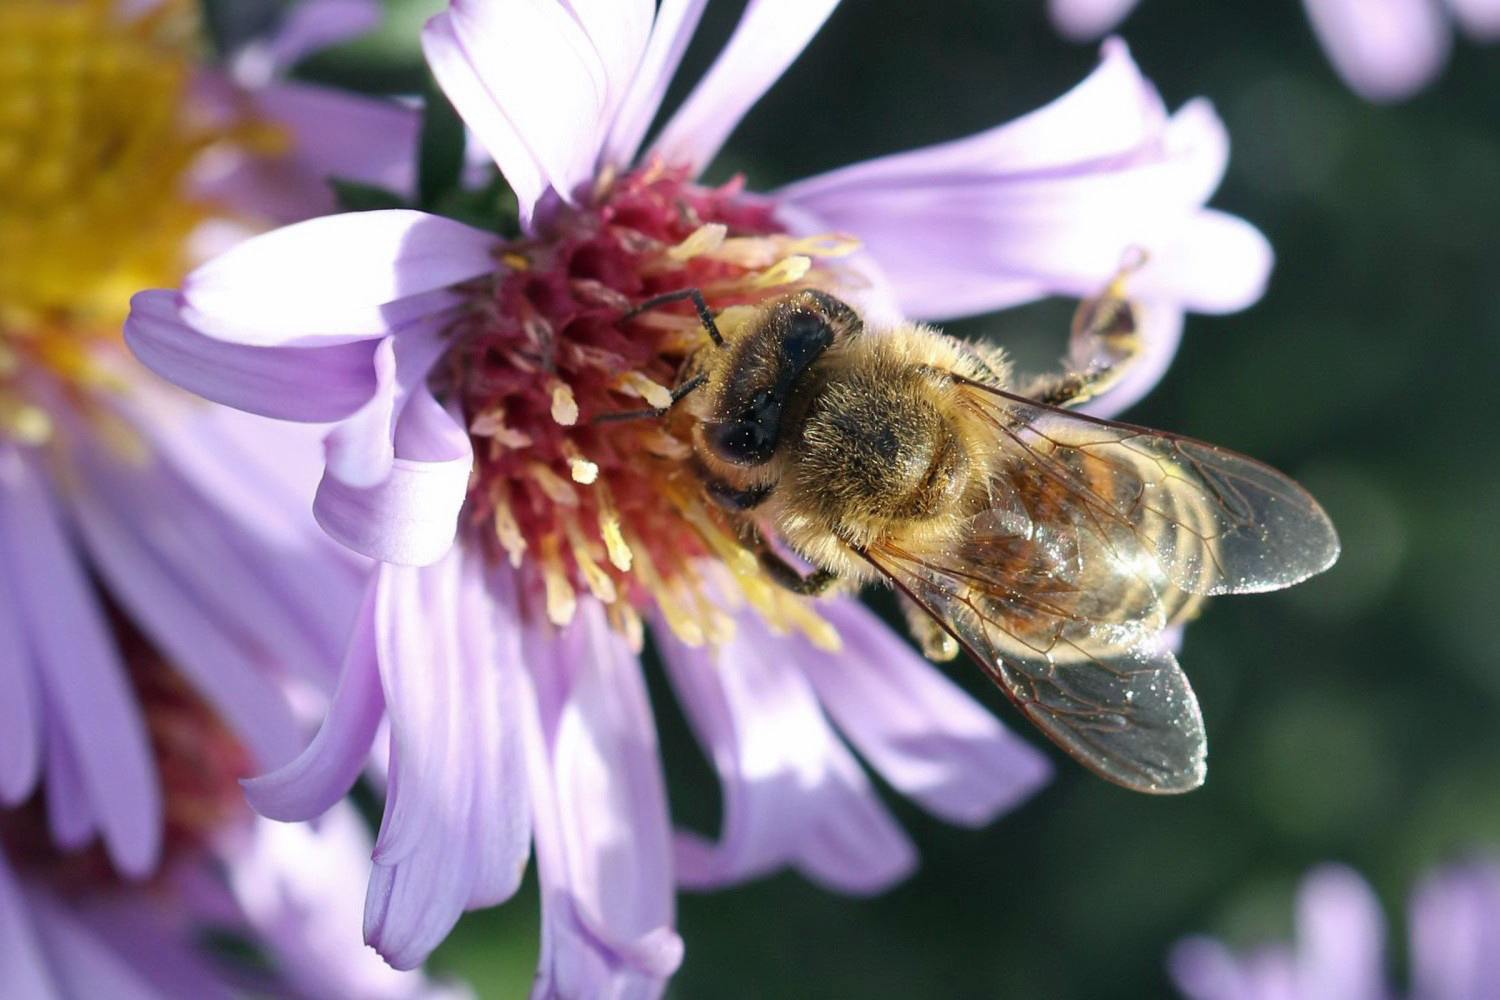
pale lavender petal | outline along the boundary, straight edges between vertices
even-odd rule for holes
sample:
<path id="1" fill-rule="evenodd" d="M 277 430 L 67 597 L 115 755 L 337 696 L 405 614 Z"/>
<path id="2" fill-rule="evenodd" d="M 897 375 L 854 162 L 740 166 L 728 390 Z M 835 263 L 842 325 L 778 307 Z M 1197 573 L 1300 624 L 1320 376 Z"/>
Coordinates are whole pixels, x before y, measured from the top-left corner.
<path id="1" fill-rule="evenodd" d="M 1225 313 L 1241 310 L 1258 301 L 1264 293 L 1274 261 L 1274 254 L 1266 237 L 1246 220 L 1212 210 L 1202 210 L 1189 217 L 1172 242 L 1152 250 L 1147 265 L 1129 279 L 1129 291 L 1140 299 L 1169 299 L 1190 311 L 1205 313 Z"/>
<path id="2" fill-rule="evenodd" d="M 705 168 L 746 113 L 804 49 L 834 9 L 839 0 L 750 0 L 729 42 L 702 79 L 673 115 L 651 146 L 651 152 L 662 156 L 669 165 L 686 167 L 697 173 Z"/>
<path id="3" fill-rule="evenodd" d="M 522 139 L 488 88 L 486 80 L 458 37 L 451 13 L 442 13 L 429 20 L 423 29 L 421 39 L 425 58 L 438 84 L 501 171 L 517 200 L 521 224 L 528 228 L 537 203 L 548 188 L 549 180 L 536 156 Z"/>
<path id="4" fill-rule="evenodd" d="M 654 6 L 645 0 L 579 0 L 565 5 L 554 0 L 525 0 L 505 4 L 456 0 L 447 11 L 432 18 L 424 32 L 424 48 L 435 75 L 452 102 L 489 151 L 520 199 L 523 218 L 529 218 L 532 206 L 547 185 L 570 201 L 578 188 L 592 180 L 605 133 L 642 57 Z"/>
<path id="5" fill-rule="evenodd" d="M 18 592 L 22 581 L 12 579 L 13 560 L 6 555 L 0 555 L 0 806 L 17 804 L 30 796 L 40 772 L 44 736 L 41 694 L 34 660 L 29 647 L 25 621 L 21 614 Z M 0 447 L 0 466 L 18 464 L 18 460 L 9 456 L 10 448 Z M 0 554 L 7 550 L 4 512 L 0 511 Z"/>
<path id="6" fill-rule="evenodd" d="M 1479 42 L 1493 42 L 1500 38 L 1500 0 L 1446 0 L 1447 5 L 1468 37 Z"/>
<path id="7" fill-rule="evenodd" d="M 522 751 L 521 703 L 527 694 L 522 674 L 515 598 L 506 579 L 497 580 L 494 594 L 485 585 L 483 561 L 454 548 L 442 562 L 424 568 L 382 567 L 376 606 L 377 654 L 391 722 L 391 762 L 385 814 L 376 846 L 364 918 L 365 937 L 395 968 L 414 968 L 445 937 L 464 909 L 492 905 L 514 894 L 526 866 L 531 828 Z"/>
<path id="8" fill-rule="evenodd" d="M 279 583 L 280 569 L 272 554 L 263 551 L 172 469 L 155 460 L 121 456 L 107 444 L 101 446 L 84 436 L 73 445 L 71 473 L 80 485 L 68 497 L 96 569 L 122 607 L 227 722 L 261 767 L 279 766 L 293 756 L 301 741 L 300 728 L 277 680 L 284 660 L 315 658 L 321 650 L 304 639 L 296 625 L 300 612 L 289 606 Z"/>
<path id="9" fill-rule="evenodd" d="M 535 843 L 543 910 L 542 953 L 532 997 L 656 997 L 681 960 L 682 943 L 674 931 L 674 897 L 669 819 L 654 726 L 641 669 L 622 636 L 610 628 L 597 601 L 581 599 L 574 622 L 555 636 L 534 625 L 525 632 L 525 662 L 536 692 L 534 712 L 528 713 L 526 753 L 535 827 Z"/>
<path id="10" fill-rule="evenodd" d="M 1493 1000 L 1500 977 L 1500 867 L 1490 860 L 1442 868 L 1422 881 L 1416 889 L 1410 909 L 1410 960 L 1414 1000 Z"/>
<path id="11" fill-rule="evenodd" d="M 1324 865 L 1307 874 L 1299 888 L 1296 908 L 1298 980 L 1304 996 L 1341 1000 L 1379 1000 L 1386 995 L 1383 972 L 1384 922 L 1379 903 L 1367 883 L 1355 871 L 1339 865 Z"/>
<path id="12" fill-rule="evenodd" d="M 361 772 L 385 709 L 375 652 L 374 615 L 376 581 L 373 573 L 365 600 L 349 642 L 338 684 L 323 723 L 310 745 L 298 757 L 275 772 L 242 782 L 250 805 L 267 818 L 289 821 L 305 820 L 322 814 L 347 793 Z"/>
<path id="13" fill-rule="evenodd" d="M 361 897 L 369 872 L 370 838 L 356 809 L 345 801 L 314 823 L 290 824 L 259 820 L 245 842 L 226 855 L 228 883 L 256 939 L 275 963 L 277 978 L 300 997 L 334 1000 L 352 997 L 379 1000 L 438 996 L 419 972 L 400 972 L 385 964 L 360 936 Z"/>
<path id="14" fill-rule="evenodd" d="M 105 619 L 38 470 L 12 452 L 0 454 L 0 528 L 12 571 L 28 582 L 20 595 L 23 618 L 45 686 L 50 720 L 61 728 L 76 755 L 83 784 L 112 862 L 126 875 L 140 877 L 156 865 L 161 845 L 161 799 L 145 727 Z"/>
<path id="15" fill-rule="evenodd" d="M 68 998 L 109 998 L 113 1000 L 169 1000 L 101 935 L 97 933 L 60 901 L 41 891 L 27 894 L 36 933 L 48 955 L 59 993 Z"/>
<path id="16" fill-rule="evenodd" d="M 183 314 L 189 323 L 211 337 L 254 346 L 328 345 L 383 336 L 420 313 L 436 313 L 453 304 L 444 288 L 493 269 L 492 253 L 500 243 L 495 236 L 451 220 L 412 210 L 387 210 L 336 215 L 305 221 L 244 241 L 191 273 L 183 282 Z"/>
<path id="17" fill-rule="evenodd" d="M 54 717 L 46 731 L 45 770 L 45 796 L 49 834 L 56 846 L 65 851 L 81 850 L 98 832 L 98 823 L 78 758 L 69 736 Z"/>
<path id="18" fill-rule="evenodd" d="M 327 474 L 345 485 L 357 487 L 376 486 L 388 478 L 395 456 L 393 437 L 394 425 L 399 414 L 399 392 L 396 338 L 388 337 L 374 345 L 372 361 L 375 389 L 359 409 L 331 431 L 325 441 Z"/>
<path id="19" fill-rule="evenodd" d="M 80 931 L 103 943 L 163 1000 L 238 1000 L 243 995 L 230 986 L 224 965 L 217 964 L 202 944 L 202 922 L 216 922 L 221 914 L 199 908 L 199 899 L 147 893 L 97 894 L 74 902 L 68 913 Z M 203 866 L 173 868 L 168 874 L 174 889 L 182 882 L 178 874 L 189 870 L 217 884 L 220 876 Z M 224 914 L 228 920 L 238 921 L 238 913 Z"/>
<path id="20" fill-rule="evenodd" d="M 295 348 L 246 346 L 206 337 L 182 318 L 182 297 L 168 289 L 138 292 L 131 300 L 131 310 L 124 327 L 125 342 L 140 361 L 163 378 L 192 393 L 241 410 L 283 420 L 322 422 L 345 419 L 364 406 L 376 390 L 374 345 L 365 341 L 328 346 Z"/>
<path id="21" fill-rule="evenodd" d="M 602 153 L 604 162 L 615 167 L 626 167 L 634 162 L 647 130 L 659 109 L 667 88 L 678 67 L 708 0 L 663 0 L 657 11 L 645 52 L 631 84 L 616 114 Z"/>
<path id="22" fill-rule="evenodd" d="M 1328 57 L 1345 82 L 1359 95 L 1373 101 L 1399 100 L 1415 93 L 1430 81 L 1446 61 L 1451 45 L 1451 31 L 1441 10 L 1435 0 L 1304 0 L 1311 24 Z"/>
<path id="23" fill-rule="evenodd" d="M 0 851 L 0 996 L 41 1000 L 67 1000 L 58 994 L 56 984 L 49 972 L 47 960 L 33 925 L 31 910 L 25 893 L 7 863 L 4 853 Z"/>
<path id="24" fill-rule="evenodd" d="M 370 487 L 349 486 L 330 471 L 320 484 L 314 506 L 316 519 L 333 538 L 357 552 L 385 562 L 421 566 L 437 561 L 451 548 L 456 533 L 458 513 L 466 496 L 473 454 L 466 429 L 441 407 L 424 387 L 416 388 L 398 421 L 391 469 L 384 480 Z"/>
<path id="25" fill-rule="evenodd" d="M 810 648 L 804 640 L 774 636 L 755 616 L 741 615 L 733 639 L 714 650 L 686 647 L 661 628 L 660 650 L 671 682 L 699 741 L 709 755 L 721 781 L 725 815 L 717 841 L 679 832 L 676 853 L 678 881 L 688 887 L 705 888 L 746 880 L 792 864 L 826 886 L 846 892 L 875 892 L 906 876 L 915 864 L 915 851 L 881 804 L 860 768 L 824 718 L 814 690 L 798 666 Z"/>
<path id="26" fill-rule="evenodd" d="M 1272 1000 L 1257 991 L 1233 954 L 1221 942 L 1205 936 L 1195 936 L 1180 941 L 1170 950 L 1167 965 L 1174 984 L 1188 1000 Z M 1286 965 L 1291 966 L 1288 955 Z"/>
<path id="27" fill-rule="evenodd" d="M 291 131 L 293 152 L 284 169 L 298 172 L 320 185 L 331 203 L 332 197 L 327 181 L 330 177 L 360 182 L 405 195 L 415 191 L 415 156 L 421 120 L 416 109 L 398 102 L 345 93 L 337 90 L 301 83 L 285 82 L 272 84 L 256 92 L 254 101 L 264 116 Z"/>
<path id="28" fill-rule="evenodd" d="M 815 208 L 822 198 L 843 194 L 855 197 L 867 189 L 935 187 L 971 179 L 1080 168 L 1133 153 L 1158 134 L 1167 121 L 1166 110 L 1154 88 L 1144 79 L 1124 43 L 1114 38 L 1101 46 L 1100 63 L 1085 79 L 1062 96 L 1032 112 L 972 136 L 853 164 L 788 185 L 777 195 Z"/>
<path id="29" fill-rule="evenodd" d="M 1048 12 L 1055 29 L 1065 37 L 1075 41 L 1085 41 L 1100 38 L 1127 17 L 1137 4 L 1138 0 L 1048 0 Z"/>
<path id="30" fill-rule="evenodd" d="M 372 30 L 380 23 L 381 6 L 373 0 L 302 0 L 290 8 L 266 44 L 273 66 L 279 70 L 289 69 L 294 63 L 318 51 L 352 39 Z"/>
<path id="31" fill-rule="evenodd" d="M 947 821 L 969 825 L 983 825 L 1036 792 L 1052 773 L 1046 758 L 1010 731 L 915 652 L 857 600 L 842 600 L 827 603 L 818 610 L 838 630 L 845 650 L 833 655 L 808 646 L 797 658 L 834 721 L 873 768 L 895 788 Z"/>
<path id="32" fill-rule="evenodd" d="M 872 161 L 793 185 L 779 195 L 794 211 L 784 213 L 800 232 L 810 227 L 855 232 L 889 279 L 904 310 L 915 318 L 942 319 L 1014 305 L 1046 294 L 1093 295 L 1117 273 L 1128 252 L 1148 251 L 1147 267 L 1135 277 L 1191 296 L 1197 304 L 1221 309 L 1241 305 L 1262 288 L 1269 259 L 1262 241 L 1250 228 L 1198 222 L 1202 205 L 1221 179 L 1229 151 L 1222 123 L 1207 102 L 1193 101 L 1168 120 L 1153 90 L 1141 79 L 1123 44 L 1106 43 L 1101 68 L 1064 98 L 1022 119 L 965 140 Z M 1181 276 L 1155 261 L 1159 252 L 1168 263 L 1190 260 L 1193 269 Z M 1210 251 L 1228 256 L 1203 260 Z"/>

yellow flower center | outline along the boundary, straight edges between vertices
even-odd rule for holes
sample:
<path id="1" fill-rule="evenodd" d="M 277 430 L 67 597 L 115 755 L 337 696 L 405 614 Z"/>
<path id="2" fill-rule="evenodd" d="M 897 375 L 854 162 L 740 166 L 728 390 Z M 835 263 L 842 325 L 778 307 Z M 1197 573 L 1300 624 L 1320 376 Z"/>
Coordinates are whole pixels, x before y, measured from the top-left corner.
<path id="1" fill-rule="evenodd" d="M 198 44 L 195 6 L 188 0 L 164 0 L 131 17 L 113 0 L 5 0 L 0 5 L 0 436 L 33 444 L 47 439 L 51 418 L 25 382 L 40 369 L 69 388 L 94 384 L 103 376 L 93 359 L 96 342 L 116 338 L 132 293 L 140 288 L 175 284 L 186 268 L 186 238 L 214 209 L 187 191 L 186 175 L 207 148 L 226 139 L 252 139 L 262 129 L 238 115 L 214 117 L 189 105 Z"/>

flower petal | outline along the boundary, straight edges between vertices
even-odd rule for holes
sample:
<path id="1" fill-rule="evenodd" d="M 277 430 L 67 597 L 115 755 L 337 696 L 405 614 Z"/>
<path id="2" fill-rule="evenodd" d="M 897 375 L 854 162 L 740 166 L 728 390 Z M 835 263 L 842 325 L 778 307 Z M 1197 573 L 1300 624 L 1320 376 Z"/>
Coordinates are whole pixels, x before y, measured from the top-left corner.
<path id="1" fill-rule="evenodd" d="M 824 886 L 847 892 L 875 892 L 905 877 L 915 865 L 915 851 L 880 802 L 862 771 L 824 718 L 814 691 L 798 666 L 812 649 L 805 641 L 772 635 L 754 615 L 738 618 L 734 638 L 714 651 L 684 646 L 660 628 L 660 649 L 668 675 L 701 745 L 711 758 L 723 786 L 724 817 L 717 843 L 690 833 L 678 833 L 676 854 L 678 882 L 689 887 L 706 888 L 742 881 L 794 864 Z"/>
<path id="2" fill-rule="evenodd" d="M 1130 280 L 1131 293 L 1142 299 L 1168 299 L 1192 311 L 1204 313 L 1238 312 L 1259 300 L 1264 293 L 1274 262 L 1273 250 L 1263 234 L 1245 220 L 1213 210 L 1201 210 L 1187 220 L 1173 242 L 1154 251 L 1146 266 Z"/>
<path id="3" fill-rule="evenodd" d="M 855 232 L 891 282 L 903 309 L 916 318 L 942 319 L 1000 308 L 1057 292 L 1080 297 L 1096 294 L 1117 272 L 1128 250 L 1148 250 L 1147 266 L 1132 278 L 1131 291 L 1144 296 L 1147 286 L 1186 291 L 1197 304 L 1220 309 L 1241 306 L 1263 286 L 1268 259 L 1264 245 L 1241 223 L 1232 235 L 1220 217 L 1200 225 L 1201 206 L 1221 179 L 1229 151 L 1223 125 L 1206 102 L 1191 102 L 1168 120 L 1153 89 L 1142 79 L 1122 43 L 1106 43 L 1101 66 L 1071 93 L 1035 113 L 968 139 L 859 164 L 782 189 L 785 219 L 801 232 L 811 227 Z M 1169 266 L 1191 266 L 1187 275 L 1175 274 Z M 1226 255 L 1205 260 L 1206 250 Z"/>
<path id="4" fill-rule="evenodd" d="M 252 97 L 260 115 L 291 133 L 290 152 L 284 157 L 251 159 L 232 181 L 237 187 L 225 195 L 237 199 L 249 196 L 256 207 L 269 210 L 269 218 L 292 221 L 339 211 L 329 179 L 350 180 L 408 196 L 415 191 L 416 169 L 415 158 L 421 121 L 417 109 L 405 104 L 304 83 L 276 82 L 256 91 Z"/>
<path id="5" fill-rule="evenodd" d="M 127 876 L 142 877 L 157 864 L 162 840 L 161 797 L 144 723 L 102 611 L 54 507 L 54 501 L 38 470 L 13 450 L 0 454 L 0 543 L 6 554 L 5 564 L 28 585 L 20 592 L 20 605 L 39 672 L 44 679 L 50 717 L 76 757 L 83 787 L 113 863 Z"/>
<path id="6" fill-rule="evenodd" d="M 663 0 L 657 11 L 645 52 L 611 126 L 602 154 L 605 163 L 623 169 L 634 162 L 647 130 L 659 110 L 667 88 L 678 67 L 708 0 Z"/>
<path id="7" fill-rule="evenodd" d="M 351 804 L 344 802 L 314 823 L 290 824 L 261 820 L 255 824 L 248 843 L 228 856 L 226 867 L 230 887 L 258 941 L 276 960 L 278 979 L 299 996 L 320 997 L 409 998 L 438 996 L 440 990 L 428 989 L 421 973 L 396 971 L 384 963 L 359 937 L 360 897 L 369 872 L 370 838 L 358 813 Z"/>
<path id="8" fill-rule="evenodd" d="M 29 902 L 37 934 L 47 955 L 61 996 L 70 998 L 108 997 L 112 1000 L 162 1000 L 163 994 L 120 953 L 105 936 L 98 933 L 75 913 L 48 894 L 38 891 L 29 894 Z"/>
<path id="9" fill-rule="evenodd" d="M 57 992 L 56 984 L 49 972 L 47 960 L 33 925 L 31 910 L 26 896 L 7 863 L 4 853 L 0 851 L 0 996 L 46 1000 L 67 1000 Z"/>
<path id="10" fill-rule="evenodd" d="M 1384 921 L 1378 900 L 1366 882 L 1352 870 L 1339 865 L 1323 865 L 1307 875 L 1299 886 L 1296 908 L 1298 982 L 1305 997 L 1381 998 L 1386 993 L 1383 982 Z"/>
<path id="11" fill-rule="evenodd" d="M 673 115 L 653 144 L 650 151 L 663 157 L 668 164 L 702 172 L 743 117 L 804 49 L 837 5 L 839 0 L 750 0 L 729 42 L 702 79 Z"/>
<path id="12" fill-rule="evenodd" d="M 277 70 L 286 71 L 303 58 L 366 33 L 377 27 L 381 18 L 381 6 L 372 0 L 303 0 L 289 9 L 266 44 L 271 56 L 271 63 Z"/>
<path id="13" fill-rule="evenodd" d="M 295 560 L 295 554 L 267 552 L 177 474 L 154 458 L 132 461 L 85 438 L 74 443 L 71 471 L 81 487 L 68 495 L 97 570 L 121 606 L 170 660 L 212 704 L 261 767 L 279 766 L 294 755 L 302 736 L 277 678 L 287 661 L 313 659 L 322 652 L 299 631 L 300 610 L 289 606 L 286 592 L 279 587 L 284 559 Z"/>
<path id="14" fill-rule="evenodd" d="M 388 210 L 335 215 L 302 222 L 246 240 L 194 271 L 183 282 L 184 319 L 210 337 L 253 346 L 327 345 L 382 336 L 414 317 L 439 311 L 453 303 L 442 289 L 493 269 L 492 252 L 500 243 L 495 236 L 451 220 L 412 210 Z"/>
<path id="15" fill-rule="evenodd" d="M 26 623 L 21 611 L 18 581 L 12 579 L 12 561 L 7 558 L 0 561 L 0 806 L 14 806 L 29 797 L 40 773 L 44 735 L 40 683 L 28 642 Z M 9 456 L 10 448 L 0 447 L 0 465 L 18 464 L 18 459 Z M 0 511 L 0 545 L 4 545 L 4 514 Z"/>
<path id="16" fill-rule="evenodd" d="M 1373 101 L 1393 101 L 1409 97 L 1430 82 L 1445 63 L 1451 47 L 1451 31 L 1438 4 L 1429 0 L 1304 0 L 1311 24 L 1327 55 L 1344 81 L 1360 96 Z"/>
<path id="17" fill-rule="evenodd" d="M 375 577 L 372 573 L 364 604 L 351 636 L 338 683 L 323 724 L 310 744 L 298 757 L 276 771 L 242 782 L 250 805 L 265 817 L 287 821 L 308 820 L 325 812 L 349 791 L 364 765 L 385 708 L 376 659 L 374 633 Z"/>
<path id="18" fill-rule="evenodd" d="M 668 812 L 654 726 L 640 665 L 621 636 L 611 629 L 598 602 L 582 598 L 573 623 L 554 637 L 535 625 L 525 631 L 525 663 L 535 689 L 535 710 L 528 714 L 526 756 L 534 813 L 536 851 L 543 910 L 542 955 L 532 996 L 656 997 L 682 958 L 682 943 L 672 928 L 675 911 Z"/>
<path id="19" fill-rule="evenodd" d="M 1167 964 L 1173 983 L 1188 1000 L 1259 1000 L 1269 996 L 1255 991 L 1250 979 L 1236 958 L 1221 942 L 1206 936 L 1195 936 L 1178 941 L 1170 951 Z M 1295 993 L 1285 993 L 1285 1000 L 1298 1000 Z"/>
<path id="20" fill-rule="evenodd" d="M 1087 41 L 1102 37 L 1128 16 L 1139 0 L 1048 0 L 1048 14 L 1056 30 L 1065 37 L 1074 41 Z"/>
<path id="21" fill-rule="evenodd" d="M 437 561 L 451 548 L 456 533 L 458 514 L 466 495 L 472 464 L 472 451 L 467 432 L 422 386 L 415 390 L 397 422 L 394 458 L 387 478 L 372 486 L 360 487 L 344 483 L 330 470 L 319 485 L 313 514 L 331 537 L 357 552 L 385 562 L 407 565 L 424 565 Z"/>
<path id="22" fill-rule="evenodd" d="M 365 911 L 365 938 L 396 968 L 414 968 L 444 938 L 464 909 L 496 904 L 514 894 L 526 866 L 531 827 L 524 781 L 519 703 L 524 698 L 517 621 L 503 619 L 517 607 L 507 576 L 498 580 L 494 595 L 485 585 L 482 562 L 454 549 L 442 562 L 422 568 L 382 567 L 376 602 L 377 651 L 391 723 L 390 781 Z"/>
<path id="23" fill-rule="evenodd" d="M 1500 980 L 1500 867 L 1490 860 L 1445 867 L 1426 877 L 1415 891 L 1410 910 L 1410 956 L 1413 996 L 1426 1000 L 1485 1000 Z"/>
<path id="24" fill-rule="evenodd" d="M 1500 39 L 1500 4 L 1493 0 L 1446 0 L 1447 6 L 1458 21 L 1464 34 L 1474 41 L 1482 43 L 1490 43 Z"/>
<path id="25" fill-rule="evenodd" d="M 181 297 L 170 290 L 150 290 L 135 294 L 124 329 L 125 342 L 143 364 L 170 382 L 197 395 L 245 411 L 277 419 L 313 422 L 341 420 L 356 412 L 376 391 L 373 345 L 367 342 L 300 348 L 254 347 L 230 343 L 205 336 L 183 320 Z"/>
<path id="26" fill-rule="evenodd" d="M 437 79 L 452 102 L 489 151 L 516 192 L 524 220 L 547 185 L 568 201 L 579 187 L 592 180 L 605 133 L 641 58 L 650 28 L 653 5 L 645 0 L 522 0 L 504 5 L 473 0 L 455 0 L 447 11 L 432 18 L 423 34 L 424 49 Z"/>
<path id="27" fill-rule="evenodd" d="M 989 713 L 922 658 L 857 601 L 843 600 L 820 606 L 820 613 L 837 628 L 846 648 L 836 655 L 810 649 L 800 661 L 824 705 L 853 745 L 891 785 L 947 821 L 969 825 L 985 824 L 1031 795 L 1051 776 L 1047 758 L 1005 728 Z"/>

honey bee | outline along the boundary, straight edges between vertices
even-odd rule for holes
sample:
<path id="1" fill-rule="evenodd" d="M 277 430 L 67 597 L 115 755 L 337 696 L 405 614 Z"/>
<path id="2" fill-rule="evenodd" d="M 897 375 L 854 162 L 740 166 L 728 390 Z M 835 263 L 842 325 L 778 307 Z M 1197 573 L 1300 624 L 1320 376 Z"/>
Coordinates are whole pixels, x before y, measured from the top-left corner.
<path id="1" fill-rule="evenodd" d="M 666 418 L 687 421 L 703 489 L 777 581 L 803 595 L 884 579 L 922 612 L 924 648 L 951 655 L 961 644 L 1025 716 L 1087 768 L 1127 788 L 1154 793 L 1182 792 L 1200 786 L 1206 774 L 1206 737 L 1196 698 L 1171 649 L 1167 629 L 1191 616 L 1206 595 L 1268 591 L 1290 586 L 1331 566 L 1340 548 L 1333 526 L 1315 500 L 1290 478 L 1252 459 L 1196 440 L 1067 411 L 1114 379 L 1135 349 L 1136 317 L 1121 275 L 1104 294 L 1083 304 L 1074 328 L 1074 370 L 1015 387 L 1004 355 L 917 324 L 870 330 L 850 305 L 819 290 L 798 290 L 757 306 L 734 306 L 712 315 L 695 289 L 651 299 L 642 309 L 691 298 L 712 341 L 686 360 Z M 782 555 L 787 548 L 811 568 L 805 572 Z"/>

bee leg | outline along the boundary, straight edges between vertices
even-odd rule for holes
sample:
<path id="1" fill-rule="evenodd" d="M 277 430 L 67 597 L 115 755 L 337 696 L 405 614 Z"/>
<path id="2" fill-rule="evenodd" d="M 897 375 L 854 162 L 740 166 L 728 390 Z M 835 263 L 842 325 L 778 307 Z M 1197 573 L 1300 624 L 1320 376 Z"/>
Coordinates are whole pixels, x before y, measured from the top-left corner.
<path id="1" fill-rule="evenodd" d="M 656 296 L 645 300 L 622 315 L 619 322 L 625 322 L 651 309 L 687 299 L 692 301 L 702 325 L 716 345 L 723 346 L 724 341 L 699 288 L 687 288 Z"/>
<path id="2" fill-rule="evenodd" d="M 681 399 L 705 383 L 707 379 L 707 374 L 700 374 L 676 387 L 671 393 L 671 403 L 666 407 L 655 407 L 629 411 L 612 412 L 595 416 L 588 423 L 595 424 L 660 416 L 664 415 Z"/>
<path id="3" fill-rule="evenodd" d="M 1066 372 L 1036 378 L 1023 394 L 1050 406 L 1076 406 L 1096 397 L 1118 381 L 1142 353 L 1140 309 L 1124 290 L 1127 278 L 1146 263 L 1145 252 L 1136 247 L 1128 251 L 1117 274 L 1100 294 L 1080 301 L 1072 322 Z"/>
<path id="4" fill-rule="evenodd" d="M 830 590 L 839 579 L 838 574 L 826 568 L 819 568 L 805 574 L 774 550 L 754 522 L 747 522 L 748 526 L 745 532 L 745 540 L 756 555 L 761 566 L 774 582 L 792 592 L 804 596 L 819 596 Z"/>

